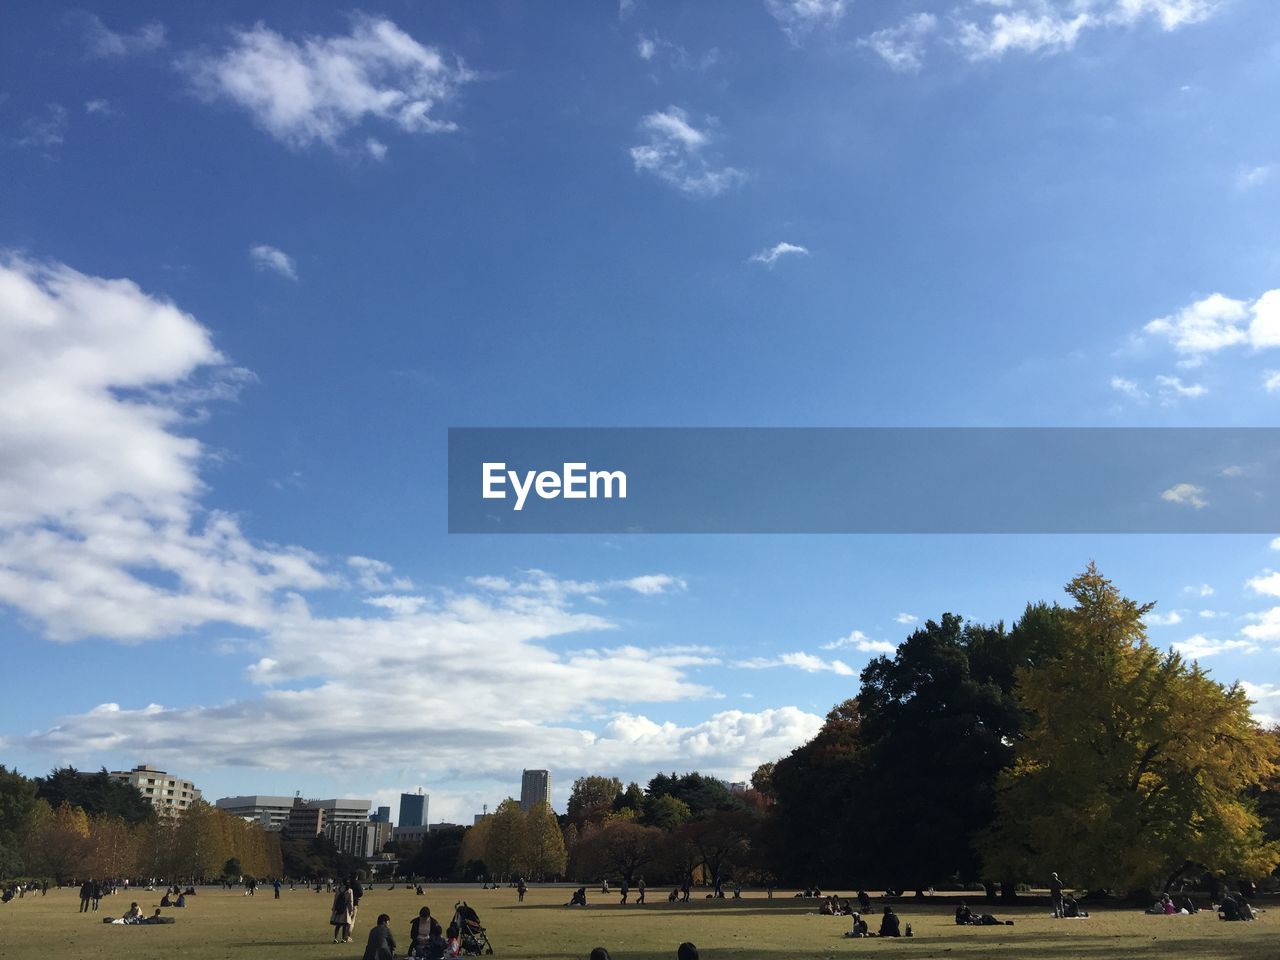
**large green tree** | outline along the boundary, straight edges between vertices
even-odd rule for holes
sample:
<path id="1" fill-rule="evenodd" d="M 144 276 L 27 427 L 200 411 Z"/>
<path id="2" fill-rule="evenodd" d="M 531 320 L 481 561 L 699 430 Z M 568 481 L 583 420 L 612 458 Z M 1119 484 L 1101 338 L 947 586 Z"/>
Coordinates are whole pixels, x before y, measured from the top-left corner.
<path id="1" fill-rule="evenodd" d="M 1000 775 L 996 824 L 982 843 L 988 861 L 996 871 L 1041 878 L 1056 870 L 1070 885 L 1123 890 L 1164 886 L 1191 867 L 1262 877 L 1280 862 L 1280 848 L 1263 838 L 1258 815 L 1246 794 L 1274 771 L 1274 741 L 1255 729 L 1246 695 L 1238 685 L 1224 686 L 1174 653 L 1163 653 L 1148 643 L 1142 618 L 1152 608 L 1124 597 L 1092 564 L 1065 588 L 1075 604 L 1063 614 L 1063 639 L 1053 655 L 1017 671 L 1018 702 L 1030 719 L 1012 766 Z"/>
<path id="2" fill-rule="evenodd" d="M 36 786 L 35 782 L 0 764 L 0 877 L 16 875 L 21 868 L 23 840 L 36 804 Z"/>

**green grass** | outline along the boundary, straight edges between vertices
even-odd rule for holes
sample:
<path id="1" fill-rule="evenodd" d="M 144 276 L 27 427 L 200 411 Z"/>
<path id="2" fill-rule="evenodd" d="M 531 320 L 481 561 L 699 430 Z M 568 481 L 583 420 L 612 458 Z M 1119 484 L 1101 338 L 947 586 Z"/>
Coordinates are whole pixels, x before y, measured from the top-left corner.
<path id="1" fill-rule="evenodd" d="M 1226 924 L 1207 911 L 1191 917 L 1156 917 L 1125 909 L 1098 911 L 1086 921 L 1054 921 L 1042 906 L 995 910 L 997 916 L 1016 920 L 1013 927 L 957 928 L 952 921 L 954 901 L 922 905 L 904 901 L 895 909 L 916 931 L 913 940 L 843 940 L 848 919 L 816 916 L 812 902 L 751 892 L 739 901 L 699 901 L 686 905 L 665 903 L 666 890 L 652 889 L 648 905 L 619 907 L 616 896 L 589 895 L 592 905 L 586 909 L 562 907 L 570 892 L 564 888 L 531 888 L 524 904 L 517 904 L 514 890 L 485 891 L 472 887 L 428 887 L 426 897 L 416 897 L 412 890 L 376 888 L 365 893 L 351 944 L 334 945 L 328 921 L 330 895 L 299 888 L 274 901 L 269 886 L 250 899 L 237 891 L 202 889 L 185 910 L 164 910 L 178 919 L 172 926 L 102 925 L 101 916 L 121 914 L 135 898 L 149 915 L 158 904 L 161 893 L 136 892 L 104 898 L 100 914 L 78 914 L 78 892 L 69 889 L 0 904 L 0 960 L 166 960 L 177 957 L 199 960 L 359 960 L 367 933 L 378 913 L 388 912 L 400 948 L 407 946 L 409 921 L 425 903 L 446 923 L 456 900 L 466 898 L 486 924 L 498 958 L 586 958 L 592 946 L 605 945 L 617 960 L 671 960 L 683 939 L 697 943 L 703 958 L 807 958 L 884 957 L 1043 960 L 1075 958 L 1149 957 L 1153 960 L 1280 957 L 1280 908 L 1265 912 L 1258 922 Z"/>

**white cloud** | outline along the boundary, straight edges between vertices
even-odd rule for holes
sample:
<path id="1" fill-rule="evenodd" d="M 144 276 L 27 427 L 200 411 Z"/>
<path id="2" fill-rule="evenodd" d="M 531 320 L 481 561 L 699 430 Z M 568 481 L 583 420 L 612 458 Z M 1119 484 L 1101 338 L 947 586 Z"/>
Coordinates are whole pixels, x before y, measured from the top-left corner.
<path id="1" fill-rule="evenodd" d="M 770 248 L 764 249 L 752 255 L 748 262 L 760 263 L 772 269 L 779 259 L 785 256 L 792 255 L 809 256 L 808 248 L 783 241 Z"/>
<path id="2" fill-rule="evenodd" d="M 1208 506 L 1208 502 L 1204 497 L 1206 492 L 1204 488 L 1190 483 L 1179 483 L 1161 493 L 1161 499 L 1170 503 L 1190 505 L 1198 510 Z"/>
<path id="3" fill-rule="evenodd" d="M 832 650 L 850 647 L 862 652 L 875 653 L 893 653 L 896 649 L 893 643 L 873 639 L 860 630 L 854 629 L 850 633 L 820 647 L 824 650 Z"/>
<path id="4" fill-rule="evenodd" d="M 1278 706 L 1275 702 L 1280 696 L 1280 686 L 1272 683 L 1263 683 L 1257 684 L 1246 681 L 1241 681 L 1241 686 L 1248 697 L 1254 702 L 1251 711 L 1255 722 L 1262 726 L 1274 726 L 1280 723 L 1280 717 L 1268 711 Z"/>
<path id="5" fill-rule="evenodd" d="M 1276 537 L 1270 541 L 1269 545 L 1270 549 L 1275 550 L 1280 550 L 1280 537 Z"/>
<path id="6" fill-rule="evenodd" d="M 1119 376 L 1111 377 L 1110 384 L 1111 388 L 1125 395 L 1138 402 L 1145 402 L 1148 398 L 1148 394 L 1136 382 Z"/>
<path id="7" fill-rule="evenodd" d="M 955 40 L 971 60 L 999 59 L 1008 51 L 1032 53 L 1044 50 L 1055 52 L 1072 49 L 1081 32 L 1093 22 L 1088 14 L 1064 16 L 1049 12 L 1036 13 L 1017 10 L 1011 13 L 995 13 L 985 25 L 969 21 L 961 23 Z"/>
<path id="8" fill-rule="evenodd" d="M 93 14 L 85 14 L 80 18 L 84 28 L 84 39 L 89 56 L 107 59 L 117 59 L 156 51 L 166 45 L 166 32 L 162 24 L 152 21 L 144 24 L 132 32 L 116 32 L 107 27 L 99 17 Z"/>
<path id="9" fill-rule="evenodd" d="M 1205 619 L 1214 619 L 1228 616 L 1225 612 L 1210 610 L 1212 609 L 1205 609 L 1198 612 L 1198 617 Z"/>
<path id="10" fill-rule="evenodd" d="M 1201 634 L 1197 634 L 1185 640 L 1172 644 L 1172 648 L 1184 657 L 1197 660 L 1222 653 L 1235 652 L 1244 652 L 1251 653 L 1257 650 L 1257 645 L 1243 640 L 1235 640 L 1221 641 L 1209 638 Z"/>
<path id="11" fill-rule="evenodd" d="M 1200 384 L 1184 384 L 1180 378 L 1162 375 L 1155 378 L 1161 390 L 1162 402 L 1169 404 L 1179 398 L 1186 398 L 1193 399 L 1202 397 L 1209 392 L 1207 388 Z"/>
<path id="12" fill-rule="evenodd" d="M 637 52 L 641 59 L 648 61 L 652 60 L 657 52 L 657 41 L 653 38 L 647 37 L 642 35 L 638 38 L 637 45 Z"/>
<path id="13" fill-rule="evenodd" d="M 650 173 L 684 193 L 697 196 L 714 197 L 743 183 L 747 177 L 743 171 L 727 166 L 716 166 L 704 153 L 711 140 L 710 133 L 692 126 L 684 109 L 670 105 L 665 111 L 656 111 L 643 118 L 639 128 L 647 137 L 646 142 L 630 147 L 630 153 L 636 171 Z"/>
<path id="14" fill-rule="evenodd" d="M 1242 628 L 1241 633 L 1250 640 L 1271 642 L 1280 641 L 1280 607 L 1274 607 L 1266 611 L 1249 615 L 1251 623 Z"/>
<path id="15" fill-rule="evenodd" d="M 1266 164 L 1239 168 L 1236 173 L 1234 181 L 1237 189 L 1244 191 L 1250 190 L 1260 186 L 1267 182 L 1275 172 L 1276 168 L 1275 164 Z"/>
<path id="16" fill-rule="evenodd" d="M 1146 624 L 1152 626 L 1166 626 L 1175 625 L 1181 623 L 1183 618 L 1180 611 L 1171 611 L 1167 614 L 1152 613 L 1148 613 L 1145 618 Z"/>
<path id="17" fill-rule="evenodd" d="M 1280 371 L 1269 370 L 1264 372 L 1264 389 L 1269 393 L 1280 393 Z"/>
<path id="18" fill-rule="evenodd" d="M 258 270 L 270 270 L 292 280 L 298 280 L 295 263 L 292 258 L 278 248 L 268 245 L 255 245 L 249 249 L 250 258 Z"/>
<path id="19" fill-rule="evenodd" d="M 794 42 L 798 42 L 807 35 L 817 29 L 834 27 L 843 18 L 848 6 L 846 0 L 765 0 L 766 9 L 778 22 L 786 35 Z"/>
<path id="20" fill-rule="evenodd" d="M 414 584 L 409 578 L 393 576 L 393 567 L 386 562 L 362 556 L 352 556 L 347 558 L 347 564 L 355 583 L 360 589 L 370 593 L 379 593 L 385 591 L 402 591 L 414 589 Z"/>
<path id="21" fill-rule="evenodd" d="M 903 612 L 894 617 L 896 623 L 907 625 L 917 622 L 919 618 L 914 615 Z"/>
<path id="22" fill-rule="evenodd" d="M 89 114 L 110 115 L 115 112 L 109 100 L 101 98 L 85 101 L 84 106 L 85 112 Z"/>
<path id="23" fill-rule="evenodd" d="M 261 628 L 289 601 L 284 591 L 319 588 L 330 582 L 316 557 L 301 548 L 251 544 L 231 514 L 199 509 L 199 465 L 206 454 L 198 441 L 178 433 L 191 404 L 233 395 L 244 373 L 229 366 L 213 345 L 207 331 L 171 303 L 143 292 L 132 281 L 92 278 L 61 265 L 42 265 L 11 258 L 0 261 L 0 464 L 0 601 L 22 612 L 60 641 L 91 635 L 135 640 L 172 634 L 212 621 Z"/>
<path id="24" fill-rule="evenodd" d="M 926 39 L 938 29 L 938 18 L 931 13 L 920 12 L 906 18 L 895 26 L 878 30 L 859 40 L 859 44 L 869 48 L 880 57 L 891 69 L 901 72 L 914 72 L 923 68 Z"/>
<path id="25" fill-rule="evenodd" d="M 733 666 L 749 669 L 768 669 L 782 666 L 793 667 L 809 673 L 831 672 L 841 676 L 854 676 L 857 671 L 839 659 L 828 660 L 803 652 L 789 652 L 772 658 L 758 657 L 735 662 Z"/>
<path id="26" fill-rule="evenodd" d="M 1234 299 L 1215 293 L 1186 307 L 1174 314 L 1151 321 L 1144 327 L 1145 333 L 1166 338 L 1179 353 L 1193 357 L 1211 354 L 1232 346 L 1245 345 L 1257 350 L 1280 346 L 1280 289 L 1272 289 L 1252 301 Z"/>
<path id="27" fill-rule="evenodd" d="M 1229 477 L 1231 478 L 1244 476 L 1246 472 L 1245 468 L 1239 465 L 1229 465 L 1219 470 L 1219 475 L 1223 477 Z"/>
<path id="28" fill-rule="evenodd" d="M 365 147 L 368 154 L 375 160 L 380 161 L 384 160 L 388 152 L 388 148 L 386 144 L 374 138 L 371 137 L 366 139 Z"/>
<path id="29" fill-rule="evenodd" d="M 1210 596 L 1214 594 L 1214 588 L 1206 582 L 1198 585 L 1188 585 L 1183 588 L 1184 593 L 1202 597 Z"/>
<path id="30" fill-rule="evenodd" d="M 210 101 L 227 100 L 248 111 L 258 125 L 284 143 L 299 148 L 318 143 L 337 148 L 346 132 L 370 120 L 381 120 L 407 133 L 432 133 L 456 130 L 455 123 L 438 118 L 439 110 L 455 98 L 459 87 L 475 77 L 459 61 L 451 62 L 437 49 L 420 43 L 388 19 L 354 15 L 350 34 L 328 37 L 309 36 L 295 42 L 259 23 L 250 29 L 235 31 L 231 45 L 221 51 L 188 56 L 179 61 L 198 93 Z"/>
<path id="31" fill-rule="evenodd" d="M 1280 572 L 1275 572 L 1268 569 L 1247 581 L 1246 586 L 1257 594 L 1280 597 Z"/>

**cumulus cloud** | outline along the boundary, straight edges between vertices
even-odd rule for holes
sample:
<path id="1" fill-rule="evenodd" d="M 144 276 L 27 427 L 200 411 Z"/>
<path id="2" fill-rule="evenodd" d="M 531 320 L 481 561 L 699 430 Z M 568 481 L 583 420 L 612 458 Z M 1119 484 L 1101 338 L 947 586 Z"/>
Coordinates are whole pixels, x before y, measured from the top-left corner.
<path id="1" fill-rule="evenodd" d="M 1254 701 L 1251 711 L 1255 722 L 1263 726 L 1274 726 L 1280 723 L 1280 719 L 1274 711 L 1280 706 L 1280 685 L 1269 683 L 1252 683 L 1248 681 L 1241 681 L 1241 686 L 1250 700 Z"/>
<path id="2" fill-rule="evenodd" d="M 780 258 L 791 255 L 809 256 L 808 248 L 783 241 L 772 247 L 764 249 L 754 254 L 749 258 L 749 262 L 760 263 L 771 269 L 773 268 Z"/>
<path id="3" fill-rule="evenodd" d="M 1167 614 L 1161 614 L 1153 612 L 1146 615 L 1145 620 L 1146 624 L 1152 626 L 1166 626 L 1175 625 L 1181 623 L 1183 618 L 1180 611 L 1171 611 Z"/>
<path id="4" fill-rule="evenodd" d="M 779 24 L 788 38 L 797 43 L 815 30 L 833 28 L 844 16 L 848 7 L 847 0 L 765 0 L 766 8 Z"/>
<path id="5" fill-rule="evenodd" d="M 298 279 L 294 260 L 280 249 L 270 245 L 255 245 L 249 249 L 250 258 L 257 269 L 274 272 L 289 279 L 294 280 Z"/>
<path id="6" fill-rule="evenodd" d="M 971 60 L 999 59 L 1009 52 L 1034 53 L 1058 53 L 1072 49 L 1085 31 L 1114 27 L 1130 27 L 1152 19 L 1166 32 L 1208 19 L 1225 0 L 997 0 L 976 0 L 959 18 L 954 41 Z M 993 6 L 997 12 L 986 14 Z"/>
<path id="7" fill-rule="evenodd" d="M 1194 358 L 1212 354 L 1232 346 L 1245 345 L 1257 350 L 1280 346 L 1280 289 L 1266 291 L 1254 301 L 1235 299 L 1216 293 L 1193 303 L 1174 314 L 1150 321 L 1143 329 L 1147 334 L 1167 339 L 1177 352 Z"/>
<path id="8" fill-rule="evenodd" d="M 1280 371 L 1269 370 L 1264 373 L 1264 389 L 1269 393 L 1280 393 Z"/>
<path id="9" fill-rule="evenodd" d="M 886 641 L 873 639 L 860 630 L 854 629 L 848 634 L 822 646 L 822 650 L 832 650 L 844 648 L 853 648 L 860 652 L 875 653 L 893 653 L 896 648 L 893 644 Z M 900 619 L 899 622 L 908 622 Z"/>
<path id="10" fill-rule="evenodd" d="M 107 59 L 121 59 L 162 49 L 167 43 L 165 28 L 158 22 L 150 21 L 130 32 L 119 32 L 109 29 L 98 16 L 93 14 L 85 14 L 80 17 L 87 54 L 93 57 Z"/>
<path id="11" fill-rule="evenodd" d="M 1256 594 L 1280 597 L 1280 572 L 1275 572 L 1268 569 L 1246 581 L 1246 586 Z"/>
<path id="12" fill-rule="evenodd" d="M 746 181 L 745 172 L 729 166 L 718 166 L 707 154 L 712 138 L 708 131 L 694 127 L 684 109 L 670 105 L 666 110 L 650 113 L 640 122 L 640 130 L 646 137 L 645 141 L 630 148 L 635 171 L 651 174 L 689 196 L 716 197 Z"/>
<path id="13" fill-rule="evenodd" d="M 439 49 L 418 42 L 389 19 L 355 15 L 349 34 L 328 37 L 310 36 L 294 41 L 259 23 L 250 29 L 234 31 L 232 42 L 224 49 L 185 56 L 177 64 L 189 77 L 197 94 L 210 101 L 227 101 L 247 111 L 260 127 L 288 146 L 303 148 L 317 143 L 336 148 L 349 131 L 369 121 L 380 121 L 407 133 L 435 133 L 456 130 L 455 122 L 438 117 L 442 108 L 454 100 L 460 87 L 475 77 L 459 60 L 450 61 Z"/>
<path id="14" fill-rule="evenodd" d="M 1204 497 L 1206 492 L 1204 488 L 1190 483 L 1179 483 L 1167 489 L 1161 493 L 1161 499 L 1171 503 L 1188 505 L 1198 510 L 1208 506 L 1208 502 Z"/>
<path id="15" fill-rule="evenodd" d="M 1280 641 L 1280 607 L 1274 607 L 1266 611 L 1248 615 L 1250 623 L 1241 629 L 1241 633 L 1250 640 L 1271 642 Z"/>
<path id="16" fill-rule="evenodd" d="M 1257 651 L 1257 646 L 1249 641 L 1241 640 L 1233 640 L 1221 641 L 1209 638 L 1201 634 L 1197 634 L 1182 641 L 1172 644 L 1172 649 L 1188 659 L 1199 660 L 1207 657 L 1230 652 L 1242 652 L 1251 653 Z"/>
<path id="17" fill-rule="evenodd" d="M 918 616 L 903 612 L 894 617 L 895 622 L 906 625 L 914 623 L 918 621 Z"/>
<path id="18" fill-rule="evenodd" d="M 213 621 L 262 627 L 281 603 L 280 591 L 321 587 L 330 581 L 315 556 L 302 549 L 250 543 L 232 514 L 200 510 L 202 446 L 178 430 L 190 415 L 183 405 L 233 395 L 241 372 L 228 365 L 203 327 L 168 301 L 147 294 L 130 281 L 90 277 L 65 266 L 11 258 L 0 262 L 0 557 L 0 599 L 40 623 L 55 640 L 94 635 L 134 640 L 170 634 Z"/>

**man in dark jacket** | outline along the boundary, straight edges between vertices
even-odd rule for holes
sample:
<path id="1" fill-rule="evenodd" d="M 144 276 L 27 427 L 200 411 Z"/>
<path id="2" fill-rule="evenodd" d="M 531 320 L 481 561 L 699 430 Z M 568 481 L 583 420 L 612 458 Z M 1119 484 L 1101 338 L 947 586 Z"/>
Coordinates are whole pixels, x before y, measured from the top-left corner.
<path id="1" fill-rule="evenodd" d="M 370 931 L 363 960 L 395 960 L 396 954 L 396 944 L 390 928 L 390 917 L 386 914 L 380 914 L 377 919 L 377 923 Z"/>

